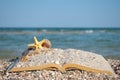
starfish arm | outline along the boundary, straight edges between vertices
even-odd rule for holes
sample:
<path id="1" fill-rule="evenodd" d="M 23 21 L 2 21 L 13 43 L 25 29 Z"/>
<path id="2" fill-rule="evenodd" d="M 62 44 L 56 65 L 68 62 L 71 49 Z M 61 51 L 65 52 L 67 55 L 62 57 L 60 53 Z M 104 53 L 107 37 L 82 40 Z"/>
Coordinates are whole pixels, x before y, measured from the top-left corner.
<path id="1" fill-rule="evenodd" d="M 34 35 L 34 41 L 35 45 L 39 44 L 39 43 L 36 37 Z"/>
<path id="2" fill-rule="evenodd" d="M 28 44 L 28 47 L 35 46 L 34 44 Z"/>

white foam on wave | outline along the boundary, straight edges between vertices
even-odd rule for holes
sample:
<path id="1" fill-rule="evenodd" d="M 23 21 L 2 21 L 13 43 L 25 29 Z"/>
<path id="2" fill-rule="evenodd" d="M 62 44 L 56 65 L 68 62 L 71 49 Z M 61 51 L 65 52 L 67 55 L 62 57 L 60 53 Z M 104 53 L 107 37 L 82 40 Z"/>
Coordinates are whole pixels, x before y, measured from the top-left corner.
<path id="1" fill-rule="evenodd" d="M 40 31 L 44 32 L 48 32 L 47 31 L 46 29 L 44 29 Z"/>
<path id="2" fill-rule="evenodd" d="M 91 30 L 86 30 L 85 33 L 93 33 L 95 31 Z"/>
<path id="3" fill-rule="evenodd" d="M 33 31 L 35 30 L 31 31 L 0 31 L 0 34 L 90 34 L 96 32 L 104 33 L 107 31 L 103 30 L 69 30 L 71 31 L 62 29 L 59 31 L 53 30 L 49 30 L 43 29 L 41 30 L 37 30 Z"/>

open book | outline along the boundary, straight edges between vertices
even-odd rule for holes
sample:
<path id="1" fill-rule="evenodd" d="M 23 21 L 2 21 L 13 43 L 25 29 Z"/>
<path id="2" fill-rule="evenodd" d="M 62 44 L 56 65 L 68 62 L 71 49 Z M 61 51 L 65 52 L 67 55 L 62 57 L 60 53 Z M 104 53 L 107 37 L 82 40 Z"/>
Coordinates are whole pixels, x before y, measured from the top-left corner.
<path id="1" fill-rule="evenodd" d="M 38 66 L 34 66 L 24 67 L 17 67 L 10 70 L 9 72 L 13 72 L 24 71 L 39 70 L 47 69 L 52 70 L 56 69 L 60 71 L 63 71 L 73 69 L 77 69 L 82 70 L 89 71 L 97 73 L 103 73 L 112 74 L 112 72 L 110 71 L 100 70 L 88 67 L 76 64 L 72 63 L 69 63 L 65 64 L 62 66 L 59 65 L 54 63 L 50 63 L 52 64 L 46 64 Z"/>

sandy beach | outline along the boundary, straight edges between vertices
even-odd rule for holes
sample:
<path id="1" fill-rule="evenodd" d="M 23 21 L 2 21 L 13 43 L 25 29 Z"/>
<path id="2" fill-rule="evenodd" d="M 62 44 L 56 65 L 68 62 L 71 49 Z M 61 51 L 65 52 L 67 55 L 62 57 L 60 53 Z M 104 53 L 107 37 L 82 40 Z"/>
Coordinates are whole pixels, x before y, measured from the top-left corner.
<path id="1" fill-rule="evenodd" d="M 88 72 L 81 70 L 71 70 L 63 72 L 62 72 L 55 70 L 51 71 L 53 70 L 46 70 L 32 71 L 20 72 L 12 73 L 8 73 L 5 75 L 4 76 L 3 72 L 6 68 L 11 62 L 10 60 L 6 59 L 1 59 L 0 62 L 1 66 L 0 64 L 0 80 L 33 80 L 31 79 L 38 80 L 119 80 L 120 78 L 120 60 L 107 59 L 107 60 L 110 64 L 114 70 L 116 74 L 117 75 L 112 76 L 114 75 L 101 74 L 99 73 L 97 74 L 92 72 Z"/>
<path id="2" fill-rule="evenodd" d="M 9 65 L 10 64 L 15 60 L 13 59 L 14 60 L 4 59 L 0 59 L 0 80 L 33 80 L 31 79 L 38 80 L 119 80 L 120 78 L 120 60 L 110 59 L 106 59 L 107 61 L 110 65 L 114 71 L 115 73 L 115 75 L 109 74 L 98 73 L 90 72 L 84 70 L 80 70 L 76 69 L 69 70 L 62 72 L 58 70 L 36 70 L 30 71 L 14 72 L 4 74 L 4 70 L 6 70 L 6 69 Z M 93 65 L 95 65 L 94 63 Z"/>

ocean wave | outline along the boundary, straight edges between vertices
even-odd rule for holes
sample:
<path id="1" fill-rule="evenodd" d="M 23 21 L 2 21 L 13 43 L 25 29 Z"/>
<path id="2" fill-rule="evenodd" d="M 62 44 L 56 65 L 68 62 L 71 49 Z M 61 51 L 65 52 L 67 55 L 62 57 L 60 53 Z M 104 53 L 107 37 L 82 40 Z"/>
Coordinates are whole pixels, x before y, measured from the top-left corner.
<path id="1" fill-rule="evenodd" d="M 4 31 L 6 30 L 1 31 L 3 30 L 0 30 L 0 34 L 21 34 L 19 35 L 24 34 L 29 34 L 27 35 L 36 34 L 86 34 L 99 33 L 106 33 L 110 32 L 111 33 L 111 31 L 109 31 L 110 30 L 91 30 L 93 29 L 89 30 L 70 30 L 64 29 L 54 30 L 50 29 L 52 30 L 45 29 L 41 29 L 39 30 L 23 30 L 17 31 L 19 30 L 14 31 L 16 30 L 13 31 L 9 30 L 11 31 L 8 30 Z M 113 31 L 112 30 L 115 34 L 117 32 Z M 118 34 L 120 32 L 119 30 Z"/>
<path id="2" fill-rule="evenodd" d="M 43 32 L 47 32 L 47 30 L 45 29 L 40 30 Z"/>
<path id="3" fill-rule="evenodd" d="M 83 34 L 88 33 L 86 34 L 90 33 L 93 33 L 94 31 L 93 30 L 79 31 L 80 30 L 76 31 L 66 31 L 68 30 L 55 31 L 44 30 L 40 30 L 38 31 L 19 31 L 21 32 L 17 31 L 1 31 L 0 34 L 19 34 L 17 35 L 27 34 L 31 35 L 32 34 Z"/>
<path id="4" fill-rule="evenodd" d="M 91 30 L 86 30 L 85 33 L 93 33 L 95 31 Z"/>

